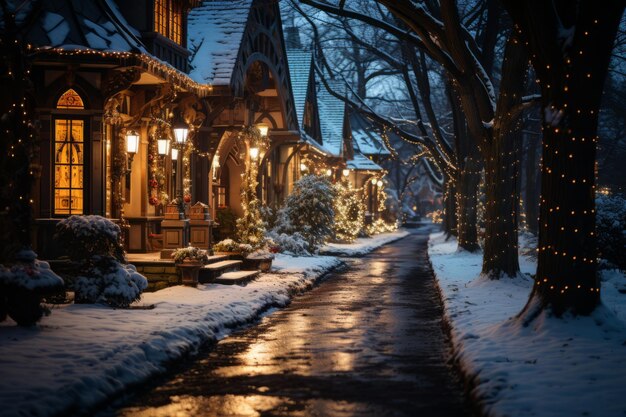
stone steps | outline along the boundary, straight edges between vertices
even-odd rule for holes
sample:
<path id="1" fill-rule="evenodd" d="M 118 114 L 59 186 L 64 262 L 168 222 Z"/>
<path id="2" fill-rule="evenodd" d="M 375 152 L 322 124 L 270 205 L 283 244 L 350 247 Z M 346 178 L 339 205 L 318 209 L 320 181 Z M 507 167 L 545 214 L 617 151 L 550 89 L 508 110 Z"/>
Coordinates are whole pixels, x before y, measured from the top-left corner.
<path id="1" fill-rule="evenodd" d="M 221 261 L 207 264 L 202 267 L 199 272 L 199 282 L 202 283 L 214 282 L 215 279 L 221 276 L 221 275 L 230 271 L 237 271 L 240 269 L 243 262 L 238 260 L 223 260 Z"/>
<path id="2" fill-rule="evenodd" d="M 228 272 L 224 273 L 215 279 L 213 283 L 228 285 L 235 285 L 233 284 L 241 285 L 245 284 L 255 278 L 259 275 L 260 271 L 235 271 L 233 272 Z"/>

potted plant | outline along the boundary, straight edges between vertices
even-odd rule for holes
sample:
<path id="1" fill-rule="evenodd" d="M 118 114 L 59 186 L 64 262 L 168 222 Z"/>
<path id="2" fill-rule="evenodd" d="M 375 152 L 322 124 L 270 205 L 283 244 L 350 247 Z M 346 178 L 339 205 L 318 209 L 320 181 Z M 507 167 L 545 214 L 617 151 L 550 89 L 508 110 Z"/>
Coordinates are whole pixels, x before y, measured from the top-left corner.
<path id="1" fill-rule="evenodd" d="M 238 243 L 231 239 L 226 239 L 216 243 L 213 247 L 213 251 L 215 255 L 226 255 L 233 259 L 244 259 L 253 249 L 251 245 Z"/>
<path id="2" fill-rule="evenodd" d="M 247 255 L 244 259 L 243 268 L 245 270 L 259 270 L 262 272 L 268 272 L 271 268 L 272 262 L 274 258 L 274 254 L 268 248 L 256 250 Z"/>
<path id="3" fill-rule="evenodd" d="M 198 283 L 198 279 L 199 271 L 205 263 L 207 256 L 207 252 L 196 247 L 190 246 L 189 247 L 176 249 L 172 254 L 172 256 L 177 266 L 180 270 L 182 275 L 182 284 L 185 285 L 196 287 Z"/>

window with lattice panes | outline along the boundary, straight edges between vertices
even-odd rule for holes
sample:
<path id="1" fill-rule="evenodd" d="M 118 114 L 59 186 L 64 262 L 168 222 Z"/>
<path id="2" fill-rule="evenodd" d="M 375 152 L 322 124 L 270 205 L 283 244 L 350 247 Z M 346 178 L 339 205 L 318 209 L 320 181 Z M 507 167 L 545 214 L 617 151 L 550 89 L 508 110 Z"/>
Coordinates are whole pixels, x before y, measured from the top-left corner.
<path id="1" fill-rule="evenodd" d="M 174 0 L 155 0 L 154 11 L 154 25 L 155 31 L 170 39 L 180 45 L 182 45 L 182 36 L 183 32 L 182 27 L 182 15 L 183 9 L 180 1 Z"/>
<path id="2" fill-rule="evenodd" d="M 54 201 L 54 215 L 62 215 L 84 214 L 84 182 L 85 124 L 84 120 L 67 117 L 54 120 L 54 147 L 53 151 L 54 185 L 53 195 Z M 57 108 L 79 110 L 84 108 L 83 100 L 75 90 L 69 89 L 57 100 Z"/>

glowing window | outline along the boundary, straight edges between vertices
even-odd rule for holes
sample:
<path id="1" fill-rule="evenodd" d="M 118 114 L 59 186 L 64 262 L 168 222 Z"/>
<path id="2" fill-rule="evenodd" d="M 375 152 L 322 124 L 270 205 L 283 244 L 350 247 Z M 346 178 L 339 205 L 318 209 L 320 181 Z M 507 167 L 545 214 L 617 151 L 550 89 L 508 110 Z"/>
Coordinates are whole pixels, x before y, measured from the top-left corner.
<path id="1" fill-rule="evenodd" d="M 72 89 L 68 89 L 65 93 L 62 94 L 57 103 L 57 108 L 62 109 L 84 109 L 84 104 L 82 99 L 76 91 Z"/>
<path id="2" fill-rule="evenodd" d="M 155 0 L 154 13 L 154 25 L 155 31 L 177 43 L 182 45 L 182 6 L 180 2 L 176 0 Z"/>

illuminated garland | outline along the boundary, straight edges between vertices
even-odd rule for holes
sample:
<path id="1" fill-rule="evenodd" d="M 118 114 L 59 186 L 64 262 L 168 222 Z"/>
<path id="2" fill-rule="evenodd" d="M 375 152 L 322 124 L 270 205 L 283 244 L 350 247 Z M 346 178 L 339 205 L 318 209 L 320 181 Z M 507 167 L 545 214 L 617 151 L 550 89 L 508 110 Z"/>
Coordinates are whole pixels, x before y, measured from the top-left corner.
<path id="1" fill-rule="evenodd" d="M 33 51 L 38 54 L 54 54 L 62 56 L 86 56 L 106 58 L 112 58 L 123 61 L 137 61 L 132 63 L 128 62 L 122 62 L 122 66 L 129 66 L 134 63 L 151 73 L 155 74 L 174 82 L 197 95 L 200 97 L 207 97 L 213 90 L 212 85 L 198 83 L 191 79 L 188 75 L 173 67 L 169 64 L 154 57 L 144 54 L 127 52 L 107 51 L 107 52 L 90 49 L 76 49 L 72 50 L 60 48 L 40 47 L 33 47 L 28 44 L 28 49 Z"/>
<path id="2" fill-rule="evenodd" d="M 349 243 L 353 242 L 361 232 L 364 226 L 365 212 L 364 200 L 359 189 L 354 189 L 346 178 L 344 180 L 337 182 L 334 186 L 337 196 L 334 201 L 334 206 L 335 218 L 334 225 L 335 239 L 340 242 Z"/>

